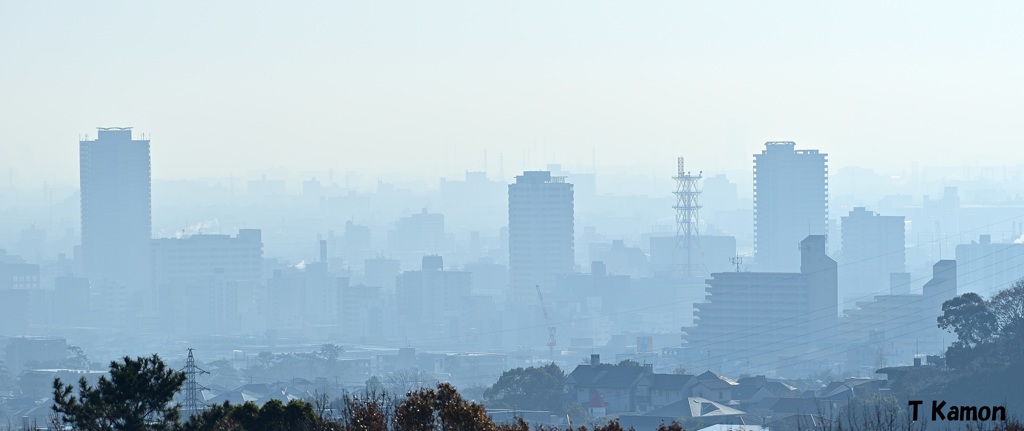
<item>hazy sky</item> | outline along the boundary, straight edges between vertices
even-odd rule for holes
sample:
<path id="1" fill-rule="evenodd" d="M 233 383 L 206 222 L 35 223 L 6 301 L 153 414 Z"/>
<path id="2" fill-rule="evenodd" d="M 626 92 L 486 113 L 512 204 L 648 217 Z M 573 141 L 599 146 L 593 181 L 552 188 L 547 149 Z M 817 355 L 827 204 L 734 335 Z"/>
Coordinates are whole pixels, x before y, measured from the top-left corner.
<path id="1" fill-rule="evenodd" d="M 153 175 L 162 178 L 243 175 L 265 167 L 286 167 L 295 171 L 323 170 L 442 175 L 483 168 L 486 149 L 491 173 L 497 173 L 499 153 L 504 156 L 506 177 L 522 169 L 526 152 L 533 167 L 557 161 L 577 170 L 589 170 L 593 150 L 600 170 L 605 165 L 672 166 L 675 155 L 686 155 L 695 168 L 750 170 L 752 156 L 765 140 L 795 140 L 801 148 L 819 148 L 829 153 L 831 166 L 866 165 L 896 172 L 917 158 L 921 164 L 1016 164 L 1024 144 L 1020 130 L 1024 108 L 1024 2 L 790 2 L 678 1 L 662 2 L 537 1 L 395 2 L 378 1 L 266 2 L 0 2 L 0 164 L 5 185 L 10 166 L 19 181 L 78 183 L 77 139 L 101 126 L 132 126 L 152 137 Z"/>

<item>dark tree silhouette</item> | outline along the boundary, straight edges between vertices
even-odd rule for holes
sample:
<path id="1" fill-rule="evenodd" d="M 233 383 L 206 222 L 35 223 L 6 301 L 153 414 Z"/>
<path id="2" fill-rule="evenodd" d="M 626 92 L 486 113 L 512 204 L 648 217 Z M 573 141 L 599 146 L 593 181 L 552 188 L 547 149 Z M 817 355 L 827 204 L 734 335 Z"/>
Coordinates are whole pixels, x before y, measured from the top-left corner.
<path id="1" fill-rule="evenodd" d="M 76 429 L 94 431 L 119 430 L 169 430 L 175 427 L 179 418 L 179 405 L 170 403 L 186 379 L 185 374 L 168 368 L 156 354 L 150 357 L 124 358 L 122 362 L 111 361 L 109 378 L 102 376 L 95 387 L 90 386 L 85 378 L 79 379 L 77 396 L 71 383 L 66 385 L 58 378 L 54 380 L 54 404 L 52 409 L 61 420 L 72 425 Z"/>
<path id="2" fill-rule="evenodd" d="M 944 302 L 942 306 L 943 314 L 937 318 L 939 328 L 955 333 L 958 337 L 958 342 L 967 347 L 973 347 L 979 344 L 989 341 L 998 329 L 996 317 L 988 308 L 984 300 L 977 293 L 966 293 Z"/>
<path id="3" fill-rule="evenodd" d="M 532 410 L 547 410 L 558 414 L 563 412 L 565 374 L 556 364 L 552 363 L 542 367 L 518 368 L 506 371 L 502 374 L 496 383 L 484 391 L 484 398 L 487 405 L 493 407 Z"/>
<path id="4" fill-rule="evenodd" d="M 1009 326 L 1017 324 L 1024 320 L 1024 280 L 1017 280 L 1010 288 L 1000 291 L 989 300 L 988 307 L 991 312 L 995 317 L 1001 330 Z"/>
<path id="5" fill-rule="evenodd" d="M 315 413 L 312 403 L 298 400 L 292 400 L 285 404 L 278 400 L 270 400 L 260 408 L 250 401 L 240 405 L 232 405 L 227 402 L 213 407 L 193 417 L 182 427 L 182 431 L 206 431 L 221 430 L 244 431 L 330 431 L 343 429 L 340 425 L 325 420 Z"/>

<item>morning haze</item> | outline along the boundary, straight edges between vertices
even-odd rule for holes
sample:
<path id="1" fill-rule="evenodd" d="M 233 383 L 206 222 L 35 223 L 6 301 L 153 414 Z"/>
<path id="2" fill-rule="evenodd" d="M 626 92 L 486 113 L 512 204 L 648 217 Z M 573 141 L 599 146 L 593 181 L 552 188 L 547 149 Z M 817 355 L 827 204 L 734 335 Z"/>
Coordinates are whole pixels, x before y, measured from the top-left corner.
<path id="1" fill-rule="evenodd" d="M 277 167 L 428 176 L 482 168 L 485 149 L 493 169 L 503 153 L 508 171 L 524 169 L 524 151 L 534 168 L 548 162 L 589 168 L 593 149 L 599 165 L 653 166 L 685 146 L 690 157 L 719 169 L 746 170 L 742 161 L 721 156 L 723 152 L 750 153 L 760 140 L 781 139 L 827 143 L 845 156 L 838 166 L 869 165 L 893 175 L 908 170 L 910 157 L 925 165 L 1000 164 L 1000 153 L 1018 143 L 1011 127 L 1021 111 L 1020 51 L 1013 42 L 1021 6 L 1008 1 L 976 6 L 925 3 L 828 6 L 813 2 L 684 4 L 665 2 L 640 5 L 582 2 L 493 5 L 472 3 L 418 4 L 315 3 L 256 7 L 242 3 L 175 5 L 104 4 L 4 5 L 0 30 L 5 66 L 0 73 L 7 102 L 2 108 L 6 144 L 0 157 L 19 159 L 15 174 L 26 181 L 74 184 L 75 159 L 62 151 L 69 136 L 80 136 L 96 125 L 131 125 L 175 144 L 155 147 L 155 178 L 207 177 Z M 983 151 L 968 150 L 963 142 L 986 142 Z M 427 157 L 438 160 L 428 169 L 416 162 Z"/>
<path id="2" fill-rule="evenodd" d="M 399 398 L 409 390 L 451 382 L 466 399 L 482 403 L 490 421 L 564 427 L 615 421 L 644 430 L 675 421 L 694 431 L 709 425 L 757 424 L 781 431 L 851 419 L 859 407 L 901 413 L 909 400 L 949 400 L 951 405 L 1023 412 L 1024 399 L 1004 375 L 1020 375 L 1024 292 L 1024 165 L 1017 160 L 1024 97 L 1021 4 L 754 2 L 567 2 L 514 3 L 314 2 L 283 6 L 241 2 L 153 4 L 3 4 L 0 10 L 0 421 L 49 421 L 53 378 L 97 380 L 112 359 L 158 354 L 174 368 L 194 371 L 174 395 L 186 419 L 223 403 L 328 400 L 379 389 Z"/>

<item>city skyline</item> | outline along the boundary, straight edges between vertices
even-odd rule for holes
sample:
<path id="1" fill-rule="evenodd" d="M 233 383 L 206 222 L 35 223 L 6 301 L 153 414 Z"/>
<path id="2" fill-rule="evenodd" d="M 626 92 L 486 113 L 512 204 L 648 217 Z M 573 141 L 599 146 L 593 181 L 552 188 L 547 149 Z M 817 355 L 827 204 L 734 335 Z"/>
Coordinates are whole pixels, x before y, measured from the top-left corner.
<path id="1" fill-rule="evenodd" d="M 351 397 L 396 408 L 388 426 L 400 429 L 401 394 L 458 399 L 482 403 L 469 422 L 512 422 L 518 416 L 551 429 L 590 427 L 612 418 L 639 430 L 678 421 L 684 429 L 761 423 L 775 431 L 798 431 L 804 417 L 828 427 L 867 405 L 893 419 L 905 400 L 947 399 L 953 405 L 1024 411 L 1024 396 L 1012 379 L 1024 366 L 1024 162 L 1017 160 L 1024 140 L 1014 127 L 1024 115 L 1022 3 L 882 2 L 835 4 L 808 0 L 620 3 L 583 1 L 498 3 L 456 2 L 129 3 L 102 0 L 90 3 L 0 3 L 0 324 L 0 423 L 59 420 L 66 397 L 58 380 L 96 379 L 136 355 L 163 370 L 184 370 L 184 385 L 169 382 L 166 402 L 182 401 L 184 419 L 210 405 L 223 414 L 245 400 L 271 408 L 351 419 Z"/>

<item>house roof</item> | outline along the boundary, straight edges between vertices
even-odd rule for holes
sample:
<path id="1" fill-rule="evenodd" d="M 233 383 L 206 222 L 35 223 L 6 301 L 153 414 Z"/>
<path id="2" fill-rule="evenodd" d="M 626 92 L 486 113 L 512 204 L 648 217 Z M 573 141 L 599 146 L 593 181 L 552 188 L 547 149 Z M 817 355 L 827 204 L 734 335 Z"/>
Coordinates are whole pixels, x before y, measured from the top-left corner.
<path id="1" fill-rule="evenodd" d="M 655 409 L 643 414 L 643 416 L 648 416 L 678 418 L 692 418 L 722 416 L 739 416 L 745 414 L 744 412 L 734 408 L 699 397 L 689 397 L 689 398 Z"/>
<path id="2" fill-rule="evenodd" d="M 727 381 L 719 380 L 705 380 L 697 382 L 697 385 L 701 385 L 709 389 L 714 390 L 718 390 L 733 389 L 737 387 L 736 383 L 731 383 Z"/>
<path id="3" fill-rule="evenodd" d="M 773 398 L 790 397 L 797 396 L 798 392 L 796 388 L 778 380 L 770 380 L 760 374 L 759 376 L 745 377 L 740 378 L 734 389 L 733 395 L 736 400 L 747 400 L 760 393 L 762 397 L 767 396 Z"/>
<path id="4" fill-rule="evenodd" d="M 736 425 L 718 424 L 697 430 L 700 431 L 769 431 L 769 428 L 756 425 Z"/>
<path id="5" fill-rule="evenodd" d="M 646 377 L 648 380 L 651 389 L 662 390 L 680 390 L 684 388 L 695 377 L 691 375 L 667 374 L 651 374 Z"/>
<path id="6" fill-rule="evenodd" d="M 709 370 L 705 372 L 695 376 L 696 379 L 702 381 L 718 380 L 728 382 L 732 384 L 736 384 L 736 382 L 729 378 L 722 375 Z"/>
<path id="7" fill-rule="evenodd" d="M 618 365 L 606 364 L 601 364 L 597 365 L 579 365 L 568 377 L 570 383 L 580 387 L 601 388 L 626 389 L 631 388 L 636 381 L 647 372 L 645 368 L 641 366 Z"/>
<path id="8" fill-rule="evenodd" d="M 762 386 L 768 382 L 766 376 L 760 375 L 754 376 L 742 377 L 738 379 L 738 384 L 742 386 L 748 386 L 756 388 Z"/>
<path id="9" fill-rule="evenodd" d="M 780 398 L 772 405 L 771 410 L 776 413 L 785 414 L 818 414 L 828 408 L 828 401 L 815 398 Z"/>
<path id="10" fill-rule="evenodd" d="M 794 387 L 782 382 L 774 381 L 768 381 L 763 387 L 774 395 L 778 397 L 794 396 L 797 392 L 797 388 Z"/>
<path id="11" fill-rule="evenodd" d="M 206 401 L 209 404 L 214 405 L 223 403 L 224 401 L 228 401 L 233 404 L 243 404 L 246 402 L 257 402 L 265 396 L 262 394 L 240 389 L 240 390 L 231 391 L 222 393 L 215 396 Z"/>

